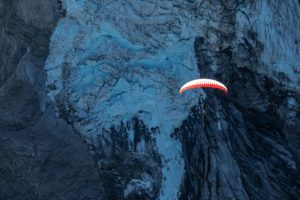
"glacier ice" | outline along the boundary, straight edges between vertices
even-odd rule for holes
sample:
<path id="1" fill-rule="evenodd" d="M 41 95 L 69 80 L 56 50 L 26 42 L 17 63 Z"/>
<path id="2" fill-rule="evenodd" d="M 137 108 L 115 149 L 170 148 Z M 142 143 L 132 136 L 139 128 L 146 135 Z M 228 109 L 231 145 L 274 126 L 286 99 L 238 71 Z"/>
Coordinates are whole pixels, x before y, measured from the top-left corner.
<path id="1" fill-rule="evenodd" d="M 60 20 L 51 39 L 50 53 L 45 66 L 48 76 L 47 85 L 56 85 L 56 88 L 49 91 L 50 98 L 55 101 L 63 96 L 65 101 L 74 109 L 75 120 L 74 125 L 80 133 L 88 138 L 101 134 L 103 130 L 109 130 L 112 125 L 131 120 L 134 116 L 140 119 L 150 128 L 159 127 L 159 134 L 154 135 L 158 151 L 161 155 L 163 160 L 163 183 L 160 200 L 176 199 L 184 172 L 184 162 L 182 158 L 181 143 L 170 136 L 174 129 L 179 126 L 186 117 L 191 107 L 197 103 L 200 93 L 192 92 L 188 95 L 179 96 L 178 91 L 180 85 L 189 80 L 198 78 L 199 74 L 194 56 L 194 40 L 199 28 L 194 15 L 188 11 L 174 6 L 182 3 L 182 1 L 166 2 L 121 1 L 103 1 L 97 4 L 93 1 L 77 0 L 63 0 L 64 6 L 67 12 L 67 16 Z M 143 145 L 139 144 L 138 150 L 143 150 Z"/>

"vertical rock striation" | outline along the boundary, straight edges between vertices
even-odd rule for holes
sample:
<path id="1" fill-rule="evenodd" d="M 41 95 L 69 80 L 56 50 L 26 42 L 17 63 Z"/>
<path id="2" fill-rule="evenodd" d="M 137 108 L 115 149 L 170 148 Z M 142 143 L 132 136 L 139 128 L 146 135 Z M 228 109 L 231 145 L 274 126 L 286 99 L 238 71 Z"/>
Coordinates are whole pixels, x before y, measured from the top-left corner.
<path id="1" fill-rule="evenodd" d="M 211 92 L 207 99 L 194 108 L 188 118 L 177 132 L 177 136 L 183 142 L 186 159 L 186 175 L 184 191 L 181 199 L 296 199 L 299 195 L 299 144 L 299 94 L 298 90 L 300 77 L 298 70 L 299 66 L 299 46 L 298 41 L 300 24 L 299 20 L 300 7 L 299 2 L 295 1 L 277 3 L 270 1 L 241 2 L 237 4 L 233 1 L 220 2 L 216 4 L 208 3 L 214 10 L 216 21 L 220 24 L 211 24 L 212 18 L 207 23 L 207 31 L 211 34 L 201 34 L 195 41 L 195 52 L 201 74 L 206 77 L 214 77 L 224 82 L 231 89 L 228 98 Z M 198 121 L 202 122 L 196 126 L 192 126 Z M 216 36 L 212 41 L 211 36 Z"/>

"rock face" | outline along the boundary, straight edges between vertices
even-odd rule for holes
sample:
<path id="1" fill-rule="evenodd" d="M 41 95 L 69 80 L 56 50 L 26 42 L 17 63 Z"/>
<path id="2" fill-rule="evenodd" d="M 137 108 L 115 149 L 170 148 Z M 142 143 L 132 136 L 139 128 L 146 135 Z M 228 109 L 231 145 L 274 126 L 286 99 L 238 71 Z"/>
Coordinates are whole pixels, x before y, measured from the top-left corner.
<path id="1" fill-rule="evenodd" d="M 11 2 L 0 0 L 0 43 L 2 47 L 0 55 L 0 199 L 173 199 L 295 199 L 299 196 L 300 134 L 300 59 L 299 55 L 300 21 L 300 2 L 295 0 L 284 2 L 258 0 L 254 1 L 219 0 L 207 1 L 99 1 L 81 0 L 43 1 L 15 0 Z M 212 90 L 198 90 L 179 95 L 178 90 L 183 83 L 198 77 L 207 77 L 222 81 L 229 89 L 229 96 Z"/>
<path id="2" fill-rule="evenodd" d="M 186 187 L 181 199 L 297 199 L 299 183 L 299 156 L 299 77 L 299 44 L 293 42 L 299 37 L 300 21 L 295 21 L 299 15 L 299 3 L 295 1 L 290 4 L 281 5 L 267 4 L 258 1 L 253 4 L 240 3 L 236 8 L 225 4 L 219 6 L 228 8 L 224 11 L 215 5 L 210 13 L 214 12 L 216 19 L 209 18 L 209 21 L 217 21 L 222 24 L 211 24 L 208 28 L 209 34 L 197 37 L 195 41 L 195 50 L 200 72 L 205 77 L 214 77 L 226 83 L 231 90 L 229 96 L 225 97 L 212 93 L 198 106 L 194 108 L 182 127 L 178 131 L 177 135 L 184 144 L 186 166 L 188 167 L 185 183 Z M 298 8 L 289 12 L 284 11 L 289 7 Z M 217 39 L 211 40 L 212 35 L 217 35 Z M 202 122 L 196 126 L 192 126 L 198 121 Z M 295 25 L 287 27 L 287 24 Z"/>
<path id="3" fill-rule="evenodd" d="M 49 40 L 52 28 L 60 16 L 61 6 L 55 1 L 8 1 L 0 0 L 0 30 L 0 41 L 1 45 L 0 58 L 0 156 L 0 199 L 6 200 L 11 199 L 28 199 L 32 200 L 39 199 L 102 199 L 103 187 L 100 181 L 100 177 L 93 158 L 89 152 L 89 148 L 78 135 L 71 125 L 56 117 L 54 110 L 47 99 L 45 84 L 46 76 L 43 66 L 48 54 Z"/>

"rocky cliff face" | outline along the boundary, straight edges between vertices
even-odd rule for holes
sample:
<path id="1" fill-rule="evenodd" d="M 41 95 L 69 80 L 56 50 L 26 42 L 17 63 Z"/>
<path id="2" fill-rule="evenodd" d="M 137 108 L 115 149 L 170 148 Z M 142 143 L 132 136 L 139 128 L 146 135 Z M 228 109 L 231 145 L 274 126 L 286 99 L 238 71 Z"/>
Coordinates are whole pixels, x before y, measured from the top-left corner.
<path id="1" fill-rule="evenodd" d="M 0 1 L 0 41 L 1 45 L 0 56 L 0 199 L 6 200 L 11 199 L 90 199 L 100 199 L 103 192 L 99 174 L 93 158 L 90 154 L 87 146 L 70 125 L 55 116 L 55 112 L 49 103 L 45 86 L 46 75 L 43 67 L 48 54 L 49 40 L 52 30 L 61 14 L 61 5 L 54 1 L 39 1 Z"/>
<path id="2" fill-rule="evenodd" d="M 104 1 L 70 0 L 42 2 L 38 1 L 17 1 L 8 2 L 1 0 L 0 5 L 1 40 L 0 63 L 0 142 L 1 146 L 0 159 L 0 199 L 206 199 L 297 199 L 299 187 L 300 141 L 299 137 L 300 107 L 300 66 L 299 52 L 300 8 L 299 1 L 279 2 L 274 1 L 158 1 Z M 200 77 L 210 77 L 224 82 L 229 87 L 229 96 L 217 91 L 205 90 L 190 91 L 183 95 L 178 94 L 179 87 L 187 81 Z"/>
<path id="3" fill-rule="evenodd" d="M 206 77 L 215 77 L 228 85 L 231 91 L 227 97 L 210 94 L 208 98 L 193 109 L 189 117 L 184 124 L 183 129 L 179 129 L 177 135 L 185 145 L 186 166 L 188 166 L 186 181 L 186 191 L 181 199 L 295 199 L 300 195 L 296 192 L 299 185 L 299 171 L 297 167 L 299 163 L 299 62 L 297 37 L 299 37 L 299 22 L 295 21 L 299 13 L 299 5 L 297 1 L 290 4 L 268 4 L 264 1 L 253 4 L 241 3 L 235 7 L 225 4 L 220 6 L 227 9 L 218 9 L 215 5 L 210 13 L 214 12 L 217 22 L 222 24 L 213 24 L 208 27 L 209 35 L 199 35 L 195 41 L 195 52 L 201 74 Z M 218 39 L 210 40 L 215 34 Z M 202 121 L 196 126 L 192 126 L 198 121 Z M 210 17 L 208 21 L 214 21 Z"/>

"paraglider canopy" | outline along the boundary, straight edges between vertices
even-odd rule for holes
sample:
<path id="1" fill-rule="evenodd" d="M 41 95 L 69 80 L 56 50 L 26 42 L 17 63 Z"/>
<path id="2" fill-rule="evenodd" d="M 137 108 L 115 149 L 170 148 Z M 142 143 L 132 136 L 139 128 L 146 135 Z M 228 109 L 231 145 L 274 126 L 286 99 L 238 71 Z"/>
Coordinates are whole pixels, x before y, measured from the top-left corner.
<path id="1" fill-rule="evenodd" d="M 204 79 L 198 79 L 190 81 L 183 85 L 180 90 L 179 92 L 181 95 L 184 91 L 197 88 L 213 88 L 221 90 L 225 92 L 226 93 L 228 93 L 228 91 L 227 87 L 223 84 L 215 80 L 210 79 L 206 79 L 202 78 Z"/>

